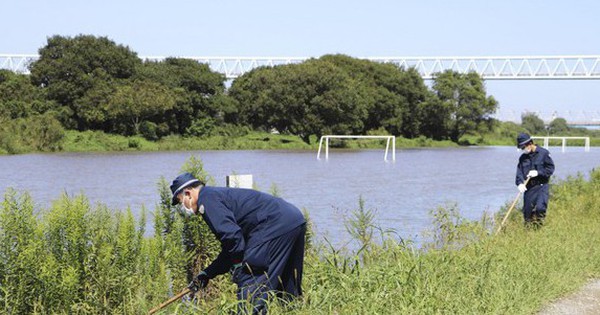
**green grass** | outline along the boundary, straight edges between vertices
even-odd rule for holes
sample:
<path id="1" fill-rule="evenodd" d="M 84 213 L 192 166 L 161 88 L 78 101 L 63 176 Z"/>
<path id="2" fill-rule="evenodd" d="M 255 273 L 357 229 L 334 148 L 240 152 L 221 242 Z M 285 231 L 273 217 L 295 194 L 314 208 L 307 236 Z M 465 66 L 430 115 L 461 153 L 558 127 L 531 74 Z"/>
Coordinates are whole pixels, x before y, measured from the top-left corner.
<path id="1" fill-rule="evenodd" d="M 304 282 L 305 296 L 290 310 L 277 303 L 271 305 L 272 314 L 287 314 L 530 314 L 536 312 L 545 304 L 580 287 L 589 279 L 600 275 L 600 254 L 595 249 L 600 239 L 600 213 L 596 210 L 600 200 L 600 171 L 595 171 L 591 183 L 579 178 L 572 178 L 554 187 L 546 226 L 539 230 L 528 230 L 523 227 L 521 215 L 514 213 L 505 229 L 496 237 L 489 231 L 495 231 L 489 219 L 478 222 L 470 222 L 459 217 L 455 210 L 440 208 L 434 212 L 436 225 L 435 236 L 425 248 L 418 249 L 389 238 L 380 244 L 373 244 L 357 254 L 342 254 L 336 249 L 321 247 L 307 257 Z M 200 308 L 225 311 L 225 308 L 209 302 Z M 228 301 L 220 305 L 229 305 L 234 302 L 230 295 Z"/>
<path id="2" fill-rule="evenodd" d="M 590 137 L 590 146 L 600 146 L 600 130 L 590 130 L 583 128 L 571 128 L 567 131 L 561 132 L 558 134 L 549 134 L 548 132 L 536 133 L 532 134 L 519 125 L 511 122 L 496 123 L 491 131 L 483 131 L 473 134 L 467 134 L 461 137 L 458 143 L 469 145 L 514 146 L 516 135 L 520 132 L 525 132 L 529 133 L 533 136 L 565 136 Z M 570 146 L 584 146 L 584 140 L 568 140 L 567 144 Z M 561 140 L 551 140 L 549 144 L 551 146 L 561 146 Z M 543 144 L 543 140 L 537 140 L 538 144 Z"/>
<path id="3" fill-rule="evenodd" d="M 99 152 L 122 151 L 163 151 L 186 150 L 310 150 L 318 150 L 319 139 L 315 136 L 310 137 L 310 145 L 297 136 L 267 133 L 263 132 L 251 132 L 242 136 L 228 136 L 194 137 L 168 136 L 156 141 L 150 141 L 138 136 L 130 137 L 108 134 L 98 131 L 90 131 L 80 132 L 71 130 L 66 132 L 61 151 L 70 152 Z M 412 139 L 396 137 L 396 148 L 437 147 L 456 147 L 457 145 L 450 141 L 436 141 L 423 137 Z M 331 147 L 347 149 L 378 149 L 385 148 L 385 140 L 331 140 Z"/>
<path id="4" fill-rule="evenodd" d="M 242 136 L 213 136 L 204 138 L 192 137 L 170 136 L 159 140 L 157 144 L 160 150 L 258 150 L 281 149 L 311 149 L 312 147 L 296 136 L 275 134 L 260 132 L 251 132 Z"/>
<path id="5" fill-rule="evenodd" d="M 459 145 L 449 140 L 445 140 L 439 141 L 430 139 L 423 136 L 421 136 L 413 139 L 409 139 L 401 137 L 396 137 L 396 146 L 402 148 L 409 148 L 430 147 L 457 147 Z"/>
<path id="6" fill-rule="evenodd" d="M 72 130 L 67 131 L 63 140 L 63 147 L 62 151 L 69 152 L 94 152 L 117 151 L 153 151 L 158 150 L 158 146 L 154 143 L 138 136 L 134 137 L 127 137 L 119 135 L 109 134 L 99 131 L 85 131 L 81 132 Z"/>
<path id="7" fill-rule="evenodd" d="M 524 229 L 520 214 L 515 210 L 502 233 L 495 235 L 494 223 L 502 219 L 504 208 L 495 219 L 485 217 L 480 221 L 470 221 L 460 217 L 457 207 L 440 207 L 432 211 L 432 230 L 426 243 L 417 249 L 409 240 L 400 240 L 390 232 L 381 232 L 373 223 L 377 214 L 366 209 L 363 199 L 345 226 L 362 249 L 354 251 L 310 243 L 305 262 L 304 297 L 287 306 L 274 301 L 270 302 L 270 314 L 532 314 L 551 301 L 578 288 L 591 278 L 600 276 L 600 253 L 595 249 L 600 241 L 600 211 L 600 170 L 595 170 L 587 181 L 583 177 L 572 178 L 552 186 L 550 205 L 546 225 L 538 230 Z M 90 205 L 85 196 L 61 197 L 48 209 L 35 210 L 33 201 L 27 195 L 8 191 L 0 208 L 0 314 L 22 314 L 143 314 L 184 287 L 192 274 L 214 257 L 218 247 L 206 225 L 197 220 L 185 220 L 170 206 L 167 183 L 163 178 L 159 185 L 160 203 L 152 214 L 155 236 L 145 236 L 146 211 L 136 220 L 129 211 L 110 210 L 101 205 Z M 227 313 L 236 309 L 235 286 L 224 276 L 211 281 L 209 289 L 200 295 L 197 303 L 174 303 L 161 314 Z M 200 160 L 192 159 L 183 167 L 205 178 Z"/>
<path id="8" fill-rule="evenodd" d="M 73 131 L 67 131 L 63 144 L 63 151 L 70 152 L 92 152 L 115 151 L 154 151 L 185 150 L 238 150 L 261 149 L 311 149 L 311 146 L 302 141 L 300 138 L 293 136 L 254 132 L 248 134 L 243 136 L 213 136 L 204 138 L 194 137 L 171 136 L 165 137 L 156 142 L 147 140 L 142 137 L 136 136 L 127 137 L 118 135 L 109 134 L 98 131 L 87 131 L 83 132 Z"/>
<path id="9" fill-rule="evenodd" d="M 465 135 L 460 140 L 461 143 L 472 145 L 491 146 L 515 146 L 515 141 L 514 137 L 505 136 L 495 133 L 487 133 L 482 135 Z M 600 146 L 600 136 L 593 134 L 586 134 L 580 135 L 576 133 L 568 133 L 560 136 L 586 137 L 590 137 L 590 146 Z M 586 141 L 577 139 L 578 140 L 569 139 L 567 142 L 567 146 L 578 146 L 583 147 Z M 549 140 L 549 146 L 562 146 L 562 140 L 557 139 L 555 140 Z M 544 140 L 538 139 L 534 141 L 540 145 L 544 145 Z M 539 136 L 545 136 L 544 134 Z"/>
<path id="10" fill-rule="evenodd" d="M 109 152 L 132 151 L 164 151 L 187 150 L 318 150 L 319 140 L 315 135 L 310 137 L 310 143 L 306 143 L 298 136 L 252 131 L 246 134 L 218 135 L 207 137 L 185 137 L 177 135 L 168 136 L 156 141 L 150 141 L 140 136 L 124 136 L 105 133 L 101 131 L 82 131 L 68 130 L 64 132 L 64 137 L 51 149 L 46 149 L 42 151 L 75 152 Z M 448 140 L 440 141 L 430 139 L 423 136 L 411 139 L 396 136 L 396 148 L 448 147 L 457 147 L 461 145 L 498 146 L 514 146 L 515 127 L 510 128 L 503 125 L 494 131 L 475 135 L 466 135 L 461 138 L 458 144 Z M 386 140 L 372 139 L 331 139 L 330 144 L 331 148 L 346 149 L 380 149 L 385 148 Z M 34 146 L 19 142 L 12 141 L 8 149 L 0 146 L 0 155 L 39 152 Z M 585 135 L 590 136 L 592 146 L 600 146 L 600 132 L 573 130 L 568 135 L 575 136 Z M 583 141 L 570 140 L 567 145 L 571 146 L 575 145 L 583 146 Z M 561 145 L 560 140 L 552 140 L 549 145 Z M 384 131 L 375 131 L 368 134 L 384 134 Z"/>
<path id="11" fill-rule="evenodd" d="M 437 210 L 438 225 L 436 242 L 426 250 L 420 250 L 389 240 L 355 257 L 341 257 L 331 252 L 308 259 L 305 301 L 294 313 L 301 314 L 366 314 L 530 314 L 540 309 L 542 305 L 581 286 L 588 278 L 600 276 L 600 254 L 595 249 L 600 239 L 600 213 L 596 210 L 600 200 L 600 172 L 596 170 L 590 183 L 580 178 L 574 178 L 554 187 L 546 226 L 539 230 L 528 230 L 523 227 L 521 215 L 515 214 L 506 229 L 498 236 L 489 235 L 489 222 L 467 222 L 441 208 Z"/>

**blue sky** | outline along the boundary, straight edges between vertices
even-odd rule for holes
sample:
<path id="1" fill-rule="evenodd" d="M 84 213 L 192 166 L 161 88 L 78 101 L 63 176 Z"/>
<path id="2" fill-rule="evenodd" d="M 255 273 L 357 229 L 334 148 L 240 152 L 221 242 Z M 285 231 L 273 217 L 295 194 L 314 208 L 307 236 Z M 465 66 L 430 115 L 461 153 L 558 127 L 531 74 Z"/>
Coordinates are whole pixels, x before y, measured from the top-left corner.
<path id="1" fill-rule="evenodd" d="M 471 0 L 447 1 L 435 0 L 416 1 L 348 0 L 287 2 L 270 0 L 248 1 L 160 1 L 94 0 L 90 1 L 60 0 L 8 0 L 0 5 L 2 11 L 0 53 L 18 54 L 37 53 L 37 49 L 45 45 L 47 37 L 55 34 L 64 35 L 90 34 L 109 37 L 117 43 L 127 45 L 140 55 L 191 56 L 263 56 L 318 57 L 324 54 L 341 53 L 357 57 L 376 56 L 464 56 L 519 55 L 599 55 L 600 1 L 551 1 L 531 0 L 477 1 Z M 487 81 L 488 92 L 499 100 L 501 111 L 600 111 L 598 96 L 600 81 Z"/>

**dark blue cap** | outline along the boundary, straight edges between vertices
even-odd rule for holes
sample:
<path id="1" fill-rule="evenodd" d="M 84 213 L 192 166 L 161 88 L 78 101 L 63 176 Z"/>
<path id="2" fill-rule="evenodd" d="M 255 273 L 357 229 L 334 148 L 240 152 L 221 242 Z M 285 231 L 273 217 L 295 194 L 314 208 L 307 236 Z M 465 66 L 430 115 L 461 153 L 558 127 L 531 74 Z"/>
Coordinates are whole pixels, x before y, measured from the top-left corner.
<path id="1" fill-rule="evenodd" d="M 532 141 L 531 136 L 526 133 L 520 133 L 517 137 L 517 147 L 520 149 L 524 147 L 527 144 Z"/>
<path id="2" fill-rule="evenodd" d="M 194 177 L 191 173 L 184 173 L 182 174 L 181 174 L 175 178 L 170 186 L 173 195 L 172 196 L 172 205 L 175 205 L 179 203 L 179 200 L 177 199 L 177 195 L 185 188 L 195 183 L 201 182 L 199 180 Z"/>

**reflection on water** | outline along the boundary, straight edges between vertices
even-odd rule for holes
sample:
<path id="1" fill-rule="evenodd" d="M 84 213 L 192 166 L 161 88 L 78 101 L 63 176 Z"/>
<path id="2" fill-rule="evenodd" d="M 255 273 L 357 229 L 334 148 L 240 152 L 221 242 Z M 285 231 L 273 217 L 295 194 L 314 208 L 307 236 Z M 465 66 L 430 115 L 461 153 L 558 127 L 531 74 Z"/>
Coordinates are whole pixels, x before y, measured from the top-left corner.
<path id="1" fill-rule="evenodd" d="M 424 149 L 398 150 L 396 162 L 383 162 L 382 150 L 350 151 L 331 151 L 329 160 L 317 160 L 315 151 L 213 151 L 91 154 L 37 154 L 10 156 L 0 156 L 0 191 L 4 192 L 8 187 L 29 191 L 39 207 L 46 207 L 63 193 L 71 195 L 85 193 L 93 203 L 102 202 L 112 208 L 124 209 L 130 206 L 136 215 L 144 204 L 151 211 L 158 202 L 157 183 L 162 175 L 169 181 L 177 175 L 184 162 L 192 155 L 200 157 L 204 163 L 205 170 L 215 178 L 217 186 L 225 186 L 225 176 L 231 174 L 252 174 L 259 190 L 268 191 L 274 183 L 283 197 L 298 206 L 308 210 L 315 224 L 318 235 L 325 236 L 335 244 L 343 244 L 347 238 L 342 218 L 350 210 L 357 208 L 360 195 L 365 201 L 366 208 L 377 210 L 377 224 L 386 229 L 395 229 L 400 236 L 413 239 L 430 226 L 429 210 L 448 203 L 457 203 L 462 216 L 471 219 L 479 219 L 484 211 L 494 212 L 515 196 L 514 174 L 519 154 L 514 147 L 486 147 L 480 148 Z M 586 174 L 600 163 L 600 148 L 591 148 L 591 152 L 584 152 L 582 148 L 569 148 L 563 154 L 560 147 L 551 147 L 551 153 L 556 165 L 556 177 L 561 178 L 580 172 Z M 148 229 L 152 230 L 152 222 L 148 222 Z M 550 204 L 549 213 L 551 217 L 552 208 Z"/>

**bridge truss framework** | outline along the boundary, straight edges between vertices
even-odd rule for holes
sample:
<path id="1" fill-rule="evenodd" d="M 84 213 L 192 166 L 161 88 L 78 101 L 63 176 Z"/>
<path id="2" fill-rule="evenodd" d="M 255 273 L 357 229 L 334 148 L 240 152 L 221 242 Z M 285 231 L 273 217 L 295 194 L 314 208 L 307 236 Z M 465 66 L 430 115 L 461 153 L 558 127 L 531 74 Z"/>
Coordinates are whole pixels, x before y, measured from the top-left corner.
<path id="1" fill-rule="evenodd" d="M 368 60 L 385 63 L 391 63 L 404 68 L 414 67 L 425 80 L 433 79 L 437 73 L 447 70 L 452 70 L 462 73 L 473 71 L 479 73 L 485 80 L 524 80 L 591 79 L 600 79 L 600 55 L 570 55 L 566 56 L 502 56 L 478 57 L 360 57 Z M 178 58 L 192 59 L 209 65 L 212 70 L 224 74 L 227 79 L 234 79 L 247 72 L 258 67 L 271 67 L 279 65 L 296 64 L 311 59 L 307 57 L 209 57 L 183 56 Z M 8 69 L 20 73 L 29 73 L 29 65 L 40 57 L 33 54 L 0 54 L 0 68 Z M 156 61 L 165 60 L 165 56 L 142 56 L 141 59 L 148 61 Z"/>

